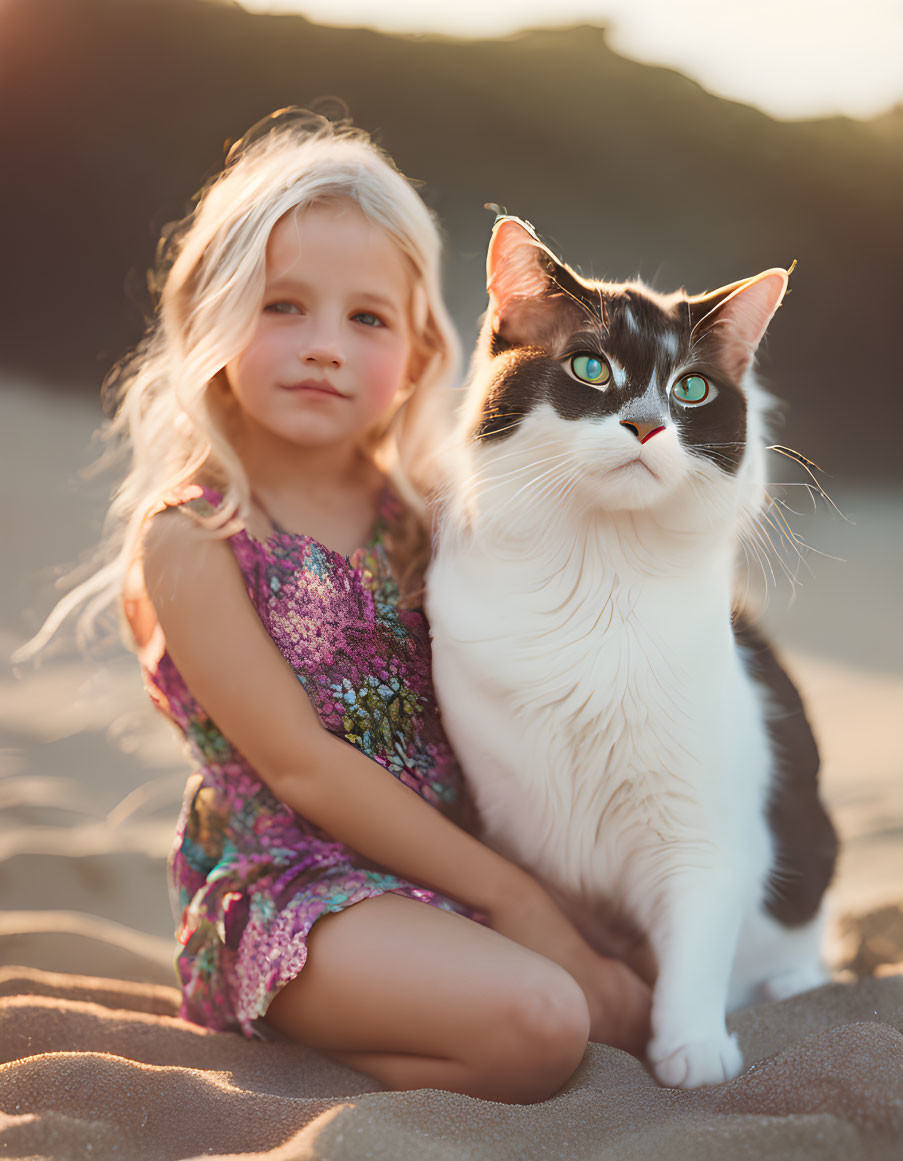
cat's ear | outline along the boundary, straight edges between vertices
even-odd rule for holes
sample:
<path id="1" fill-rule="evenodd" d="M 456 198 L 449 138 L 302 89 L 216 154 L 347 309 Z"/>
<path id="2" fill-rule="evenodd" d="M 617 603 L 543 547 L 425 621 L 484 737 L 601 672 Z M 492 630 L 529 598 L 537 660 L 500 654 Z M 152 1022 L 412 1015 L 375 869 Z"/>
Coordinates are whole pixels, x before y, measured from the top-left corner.
<path id="1" fill-rule="evenodd" d="M 509 215 L 496 220 L 489 243 L 487 258 L 487 289 L 490 301 L 487 315 L 493 333 L 512 343 L 524 342 L 541 337 L 543 316 L 548 313 L 548 306 L 541 303 L 554 280 L 559 265 L 553 254 L 539 241 L 530 224 Z"/>
<path id="2" fill-rule="evenodd" d="M 717 344 L 721 360 L 731 375 L 740 381 L 787 289 L 789 272 L 780 268 L 773 268 L 754 277 L 687 300 L 694 336 L 710 335 Z"/>

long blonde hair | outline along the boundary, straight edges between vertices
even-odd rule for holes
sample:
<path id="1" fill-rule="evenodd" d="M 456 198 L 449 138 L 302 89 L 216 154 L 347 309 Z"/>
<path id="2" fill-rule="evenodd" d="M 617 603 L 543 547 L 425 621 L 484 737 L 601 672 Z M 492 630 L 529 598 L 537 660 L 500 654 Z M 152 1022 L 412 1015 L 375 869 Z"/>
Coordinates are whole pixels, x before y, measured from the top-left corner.
<path id="1" fill-rule="evenodd" d="M 157 306 L 142 341 L 106 376 L 102 390 L 109 421 L 100 432 L 110 446 L 97 467 L 130 456 L 130 469 L 112 497 L 91 575 L 59 601 L 36 636 L 15 655 L 16 662 L 36 655 L 74 609 L 84 605 L 76 627 L 80 646 L 96 635 L 96 618 L 116 603 L 124 641 L 134 644 L 122 618 L 121 597 L 126 575 L 138 552 L 148 518 L 203 470 L 220 485 L 224 500 L 212 515 L 195 518 L 217 535 L 227 536 L 244 526 L 251 516 L 250 484 L 240 459 L 228 441 L 211 384 L 252 339 L 264 291 L 266 248 L 272 228 L 286 213 L 335 199 L 350 199 L 394 240 L 414 269 L 411 328 L 421 357 L 416 381 L 385 426 L 370 439 L 368 451 L 392 482 L 406 509 L 389 545 L 407 604 L 417 598 L 429 549 L 426 504 L 438 436 L 449 427 L 452 382 L 459 365 L 459 342 L 441 294 L 440 237 L 432 213 L 391 160 L 363 131 L 294 107 L 271 114 L 249 130 L 229 151 L 223 170 L 197 194 L 188 216 L 164 229 L 149 282 Z"/>

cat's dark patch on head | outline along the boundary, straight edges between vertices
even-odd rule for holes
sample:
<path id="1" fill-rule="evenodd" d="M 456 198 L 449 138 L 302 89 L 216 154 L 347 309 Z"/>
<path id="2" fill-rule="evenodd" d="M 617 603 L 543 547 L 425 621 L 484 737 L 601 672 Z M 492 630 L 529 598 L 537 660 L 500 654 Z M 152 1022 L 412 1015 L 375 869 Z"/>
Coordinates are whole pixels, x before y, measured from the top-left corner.
<path id="1" fill-rule="evenodd" d="M 675 362 L 686 356 L 690 334 L 675 308 L 666 309 L 636 288 L 629 287 L 608 297 L 608 311 L 610 319 L 608 342 L 610 352 L 626 370 L 628 387 L 645 391 L 654 373 L 663 390 Z"/>
<path id="2" fill-rule="evenodd" d="M 698 332 L 692 333 L 686 374 L 700 374 L 716 387 L 717 397 L 702 407 L 684 407 L 672 397 L 670 404 L 671 414 L 679 426 L 681 443 L 693 453 L 709 460 L 726 473 L 733 474 L 738 470 L 745 451 L 747 428 L 747 406 L 746 397 L 740 385 L 728 374 L 718 356 L 717 330 L 714 329 L 700 336 Z"/>
<path id="3" fill-rule="evenodd" d="M 746 434 L 746 399 L 740 387 L 727 376 L 717 359 L 717 331 L 700 340 L 693 333 L 693 320 L 686 298 L 656 299 L 638 287 L 628 286 L 607 298 L 610 327 L 607 348 L 625 370 L 628 383 L 622 399 L 635 398 L 645 390 L 654 375 L 659 388 L 663 415 L 668 411 L 679 430 L 682 444 L 693 453 L 709 460 L 725 472 L 735 473 L 743 457 Z M 685 366 L 688 374 L 701 374 L 715 386 L 718 395 L 709 403 L 696 407 L 686 407 L 664 393 L 676 368 Z M 625 418 L 648 419 L 644 414 Z"/>
<path id="4" fill-rule="evenodd" d="M 517 329 L 536 335 L 531 345 L 515 340 L 498 331 L 484 332 L 484 341 L 494 362 L 479 418 L 472 433 L 473 439 L 492 440 L 512 435 L 525 416 L 548 398 L 548 379 L 559 376 L 572 383 L 557 361 L 549 357 L 547 347 L 560 347 L 588 315 L 586 304 L 562 290 L 556 281 L 542 297 L 517 304 L 516 315 Z"/>
<path id="5" fill-rule="evenodd" d="M 718 327 L 712 312 L 722 300 L 714 295 L 697 303 L 680 294 L 664 298 L 637 284 L 615 284 L 585 280 L 547 253 L 541 258 L 548 280 L 543 294 L 513 303 L 502 326 L 483 337 L 489 356 L 500 363 L 491 379 L 473 436 L 483 441 L 510 437 L 525 416 L 542 403 L 549 403 L 563 420 L 577 421 L 621 414 L 625 421 L 665 421 L 669 414 L 686 449 L 728 473 L 737 472 L 745 451 L 746 399 L 738 383 L 733 382 L 718 358 Z M 620 386 L 613 380 L 602 390 L 575 380 L 563 368 L 562 361 L 581 352 L 614 361 L 623 373 Z M 676 368 L 686 366 L 686 373 L 703 375 L 717 390 L 712 401 L 697 407 L 684 406 L 666 394 Z M 654 400 L 646 393 L 653 379 L 658 391 Z"/>
<path id="6" fill-rule="evenodd" d="M 510 343 L 505 349 L 511 352 L 504 360 L 496 362 L 497 373 L 492 377 L 485 395 L 478 423 L 471 437 L 483 441 L 495 440 L 510 435 L 539 401 L 538 384 L 533 377 L 532 372 L 538 351 L 532 348 L 511 351 Z"/>
<path id="7" fill-rule="evenodd" d="M 733 632 L 749 675 L 766 688 L 775 710 L 766 717 L 775 762 L 768 806 L 768 822 L 775 841 L 775 863 L 769 880 L 765 908 L 774 919 L 788 927 L 800 926 L 815 917 L 824 893 L 833 876 L 838 850 L 837 834 L 818 793 L 819 754 L 799 694 L 758 629 L 740 613 L 733 621 Z"/>
<path id="8" fill-rule="evenodd" d="M 565 265 L 558 263 L 551 263 L 549 271 L 553 294 L 557 293 L 565 296 L 584 313 L 586 322 L 606 328 L 607 324 L 606 306 L 603 297 L 598 289 L 580 278 Z"/>
<path id="9" fill-rule="evenodd" d="M 739 389 L 703 366 L 689 373 L 701 374 L 717 387 L 718 397 L 704 407 L 686 408 L 672 400 L 671 412 L 679 424 L 681 444 L 694 454 L 706 459 L 728 474 L 736 474 L 745 453 L 747 426 L 747 412 L 745 396 Z"/>

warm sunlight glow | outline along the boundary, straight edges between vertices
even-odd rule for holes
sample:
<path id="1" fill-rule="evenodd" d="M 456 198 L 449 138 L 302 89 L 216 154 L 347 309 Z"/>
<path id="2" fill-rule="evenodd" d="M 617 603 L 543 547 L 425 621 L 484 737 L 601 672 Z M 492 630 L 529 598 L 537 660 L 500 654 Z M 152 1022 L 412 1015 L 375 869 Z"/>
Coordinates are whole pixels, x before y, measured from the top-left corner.
<path id="1" fill-rule="evenodd" d="M 411 0 L 383 0 L 377 9 L 371 0 L 240 0 L 247 9 L 264 12 L 296 12 L 323 24 L 366 26 L 394 32 L 443 34 L 458 37 L 495 37 L 528 27 L 558 27 L 581 23 L 608 24 L 611 44 L 616 51 L 633 58 L 679 69 L 718 95 L 754 104 L 778 118 L 802 118 L 842 114 L 869 118 L 903 100 L 903 69 L 899 47 L 903 44 L 903 5 L 897 0 L 861 0 L 854 6 L 843 0 L 758 0 L 754 3 L 726 3 L 722 0 L 548 0 L 457 0 L 452 4 L 427 5 Z"/>

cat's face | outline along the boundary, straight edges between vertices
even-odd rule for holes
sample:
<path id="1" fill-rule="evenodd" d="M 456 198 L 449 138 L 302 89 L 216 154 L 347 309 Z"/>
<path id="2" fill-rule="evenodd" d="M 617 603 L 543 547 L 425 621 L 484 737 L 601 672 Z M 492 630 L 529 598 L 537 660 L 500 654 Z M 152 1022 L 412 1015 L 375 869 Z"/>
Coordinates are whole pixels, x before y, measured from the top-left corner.
<path id="1" fill-rule="evenodd" d="M 489 308 L 482 334 L 468 422 L 472 439 L 479 442 L 481 459 L 511 462 L 519 448 L 552 466 L 547 472 L 597 507 L 612 509 L 649 508 L 692 479 L 729 483 L 743 465 L 749 434 L 749 361 L 787 287 L 787 272 L 776 269 L 704 296 L 660 295 L 639 283 L 616 284 L 584 280 L 553 256 L 524 222 L 505 217 L 494 228 L 488 259 Z"/>

